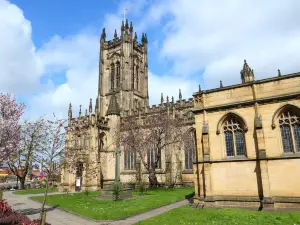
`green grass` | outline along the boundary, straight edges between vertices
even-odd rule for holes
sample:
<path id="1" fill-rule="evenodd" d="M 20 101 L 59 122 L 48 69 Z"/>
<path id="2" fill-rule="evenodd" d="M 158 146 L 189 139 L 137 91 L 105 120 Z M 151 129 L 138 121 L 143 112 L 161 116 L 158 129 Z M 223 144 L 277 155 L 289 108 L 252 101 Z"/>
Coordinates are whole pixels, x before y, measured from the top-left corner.
<path id="1" fill-rule="evenodd" d="M 161 215 L 141 222 L 136 224 L 143 225 L 155 225 L 159 224 L 164 225 L 174 225 L 172 224 L 181 225 L 198 225 L 202 224 L 209 225 L 241 225 L 239 224 L 248 225 L 289 225 L 300 224 L 300 212 L 262 212 L 239 209 L 196 209 L 186 206 L 180 208 L 175 209 Z"/>
<path id="2" fill-rule="evenodd" d="M 98 200 L 91 198 L 100 194 L 96 192 L 91 192 L 87 198 L 84 193 L 72 194 L 51 195 L 47 197 L 47 204 L 61 208 L 91 218 L 99 220 L 111 220 L 120 218 L 143 212 L 161 206 L 180 200 L 184 199 L 186 195 L 193 193 L 193 188 L 180 188 L 182 189 L 166 190 L 155 190 L 147 191 L 145 196 L 141 197 L 132 198 L 132 199 L 116 201 Z M 37 196 L 31 198 L 35 200 L 42 201 L 43 196 Z M 138 193 L 134 192 L 135 196 Z"/>
<path id="3" fill-rule="evenodd" d="M 14 193 L 21 195 L 34 194 L 40 194 L 45 192 L 45 188 L 40 188 L 36 189 L 28 189 L 22 190 L 18 190 Z M 55 188 L 48 188 L 48 193 L 55 192 L 58 190 Z"/>

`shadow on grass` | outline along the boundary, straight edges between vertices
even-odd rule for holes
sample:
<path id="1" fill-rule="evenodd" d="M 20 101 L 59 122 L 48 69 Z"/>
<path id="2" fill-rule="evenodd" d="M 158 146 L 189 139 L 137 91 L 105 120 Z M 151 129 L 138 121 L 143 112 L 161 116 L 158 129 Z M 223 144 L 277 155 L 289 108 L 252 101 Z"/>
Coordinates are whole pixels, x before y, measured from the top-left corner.
<path id="1" fill-rule="evenodd" d="M 25 215 L 32 215 L 37 214 L 41 212 L 41 208 L 36 209 L 30 208 L 25 209 L 15 210 L 15 212 Z M 46 212 L 49 212 L 54 210 L 58 207 L 60 206 L 58 205 L 56 205 L 52 207 L 46 209 Z"/>
<path id="2" fill-rule="evenodd" d="M 185 200 L 186 199 L 190 202 L 188 203 L 193 203 L 193 198 L 195 194 L 195 192 L 194 192 L 190 194 L 185 196 Z"/>

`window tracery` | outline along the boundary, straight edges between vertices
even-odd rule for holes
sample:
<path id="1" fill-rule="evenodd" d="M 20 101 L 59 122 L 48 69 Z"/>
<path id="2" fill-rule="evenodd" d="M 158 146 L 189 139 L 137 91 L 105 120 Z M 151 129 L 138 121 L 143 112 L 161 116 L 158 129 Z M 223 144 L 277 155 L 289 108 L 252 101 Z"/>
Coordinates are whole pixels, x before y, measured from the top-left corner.
<path id="1" fill-rule="evenodd" d="M 111 65 L 111 89 L 114 89 L 114 85 L 115 73 L 115 66 L 113 62 Z"/>

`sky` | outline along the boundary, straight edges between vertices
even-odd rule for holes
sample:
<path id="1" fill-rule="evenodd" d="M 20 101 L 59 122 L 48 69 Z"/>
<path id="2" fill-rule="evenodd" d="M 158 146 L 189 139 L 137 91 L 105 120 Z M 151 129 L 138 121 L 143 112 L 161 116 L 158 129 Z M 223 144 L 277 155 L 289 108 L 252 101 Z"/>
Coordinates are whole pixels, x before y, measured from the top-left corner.
<path id="1" fill-rule="evenodd" d="M 226 0 L 115 0 L 107 1 L 91 0 L 87 1 L 81 0 L 30 0 L 0 0 L 0 92 L 4 93 L 9 92 L 15 94 L 18 100 L 26 104 L 25 118 L 30 119 L 54 113 L 61 118 L 66 118 L 69 102 L 73 104 L 73 115 L 78 115 L 79 105 L 83 105 L 83 110 L 88 107 L 90 97 L 94 103 L 97 96 L 99 51 L 99 41 L 102 28 L 106 28 L 107 39 L 111 39 L 115 28 L 120 33 L 120 28 L 123 17 L 123 8 L 128 8 L 126 18 L 132 22 L 140 40 L 142 32 L 148 33 L 149 87 L 150 105 L 160 103 L 160 95 L 173 96 L 178 99 L 179 87 L 182 91 L 183 98 L 190 98 L 198 89 L 199 83 L 204 90 L 218 87 L 221 79 L 224 86 L 240 83 L 240 72 L 245 58 L 254 72 L 256 79 L 260 79 L 277 76 L 277 69 L 280 69 L 282 74 L 300 72 L 300 21 L 299 16 L 300 0 Z"/>

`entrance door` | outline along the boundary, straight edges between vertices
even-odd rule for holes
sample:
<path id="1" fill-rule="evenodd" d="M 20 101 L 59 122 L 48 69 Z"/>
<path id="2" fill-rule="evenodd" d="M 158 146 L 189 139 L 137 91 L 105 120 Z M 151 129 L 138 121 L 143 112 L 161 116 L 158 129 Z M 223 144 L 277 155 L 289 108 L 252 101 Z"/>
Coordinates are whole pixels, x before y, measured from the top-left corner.
<path id="1" fill-rule="evenodd" d="M 75 191 L 81 192 L 79 191 L 81 191 L 82 181 L 83 165 L 83 163 L 78 163 L 76 172 L 75 185 Z"/>

